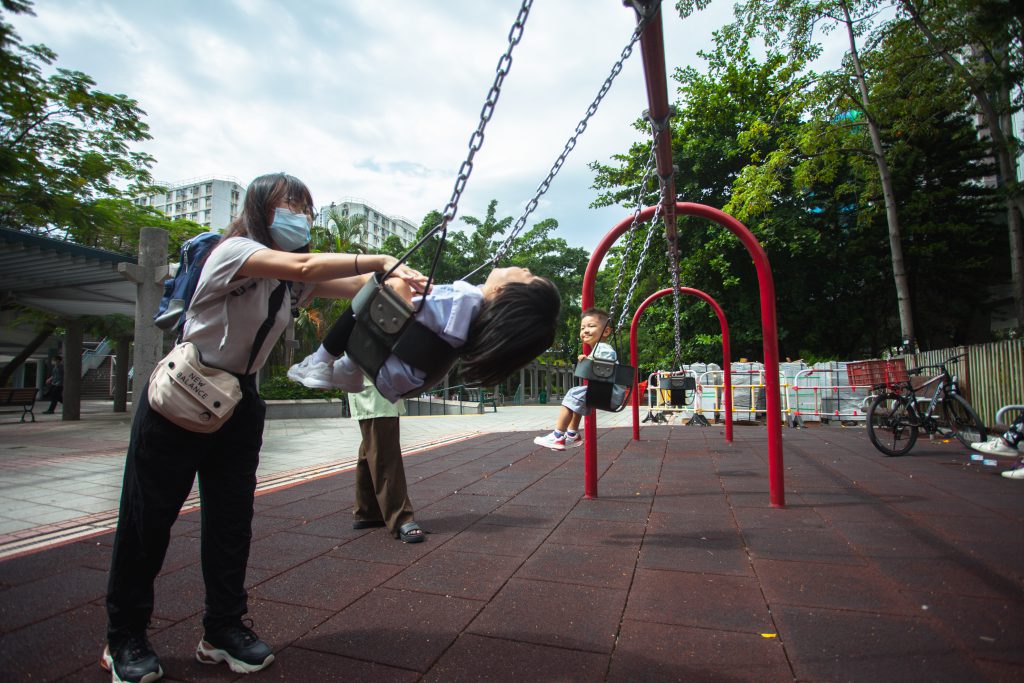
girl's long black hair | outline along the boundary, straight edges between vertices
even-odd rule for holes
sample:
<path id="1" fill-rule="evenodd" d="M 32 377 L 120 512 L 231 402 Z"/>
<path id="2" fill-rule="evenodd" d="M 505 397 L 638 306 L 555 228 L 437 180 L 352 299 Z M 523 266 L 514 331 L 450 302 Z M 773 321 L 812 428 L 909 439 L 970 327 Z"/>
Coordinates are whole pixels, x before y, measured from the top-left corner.
<path id="1" fill-rule="evenodd" d="M 283 202 L 302 210 L 312 217 L 315 213 L 312 196 L 306 185 L 296 177 L 283 173 L 273 173 L 258 177 L 251 182 L 246 190 L 242 212 L 231 224 L 224 234 L 224 238 L 239 236 L 246 237 L 272 248 L 274 244 L 269 228 L 273 220 L 275 208 Z"/>
<path id="2" fill-rule="evenodd" d="M 554 284 L 546 278 L 538 277 L 528 283 L 513 282 L 506 284 L 499 294 L 486 302 L 471 326 L 467 343 L 460 351 L 462 362 L 462 375 L 467 382 L 488 386 L 493 386 L 528 364 L 553 344 L 561 305 L 560 295 Z"/>

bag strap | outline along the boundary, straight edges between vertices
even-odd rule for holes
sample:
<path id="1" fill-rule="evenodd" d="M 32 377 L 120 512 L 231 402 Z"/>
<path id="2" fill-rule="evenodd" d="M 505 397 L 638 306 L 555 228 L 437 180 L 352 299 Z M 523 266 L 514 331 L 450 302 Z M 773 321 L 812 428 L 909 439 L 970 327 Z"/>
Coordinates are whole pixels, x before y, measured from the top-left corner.
<path id="1" fill-rule="evenodd" d="M 288 287 L 289 283 L 282 281 L 272 293 L 269 299 L 268 310 L 268 316 L 263 323 L 257 332 L 254 341 L 254 343 L 244 375 L 249 375 L 253 364 L 263 344 L 273 325 L 277 312 L 280 308 L 283 301 L 285 291 Z"/>

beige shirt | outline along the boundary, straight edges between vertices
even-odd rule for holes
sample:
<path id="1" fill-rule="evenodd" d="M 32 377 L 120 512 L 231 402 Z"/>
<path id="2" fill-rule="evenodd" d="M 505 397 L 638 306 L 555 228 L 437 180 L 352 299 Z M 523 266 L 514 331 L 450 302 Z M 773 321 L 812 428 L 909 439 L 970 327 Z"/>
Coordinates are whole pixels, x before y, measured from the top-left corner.
<path id="1" fill-rule="evenodd" d="M 270 295 L 279 285 L 279 280 L 245 277 L 234 279 L 241 267 L 252 254 L 267 247 L 256 241 L 242 237 L 233 237 L 222 242 L 211 252 L 204 265 L 196 291 L 186 315 L 183 340 L 195 343 L 205 363 L 238 374 L 245 373 L 257 332 L 268 316 Z M 306 306 L 313 299 L 313 285 L 309 283 L 292 283 L 290 306 L 287 291 L 285 301 L 277 311 L 272 328 L 266 337 L 249 371 L 253 373 L 262 367 L 276 342 L 287 326 L 291 308 Z"/>
<path id="2" fill-rule="evenodd" d="M 404 400 L 399 400 L 394 404 L 383 397 L 370 381 L 364 376 L 364 388 L 361 392 L 348 394 L 351 414 L 353 419 L 360 420 L 382 417 L 396 417 L 406 414 Z"/>

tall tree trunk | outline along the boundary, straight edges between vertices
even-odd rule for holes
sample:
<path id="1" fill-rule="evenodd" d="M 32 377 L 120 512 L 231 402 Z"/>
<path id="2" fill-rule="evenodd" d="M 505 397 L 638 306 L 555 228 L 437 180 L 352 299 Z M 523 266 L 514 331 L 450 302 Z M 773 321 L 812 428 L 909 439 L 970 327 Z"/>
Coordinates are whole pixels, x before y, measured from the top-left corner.
<path id="1" fill-rule="evenodd" d="M 914 23 L 925 37 L 929 44 L 951 69 L 969 88 L 979 108 L 992 142 L 991 149 L 999 168 L 999 184 L 1004 192 L 1009 236 L 1009 253 L 1011 264 L 1011 279 L 1017 327 L 1024 328 L 1024 241 L 1021 217 L 1024 213 L 1024 194 L 1017 179 L 1017 162 L 1005 133 L 1013 128 L 1005 124 L 1010 116 L 1000 116 L 983 84 L 962 63 L 957 60 L 924 21 L 912 0 L 903 0 L 903 4 Z M 1005 86 L 1005 103 L 1009 102 L 1009 88 Z"/>
<path id="2" fill-rule="evenodd" d="M 6 386 L 12 375 L 51 335 L 57 326 L 55 322 L 47 321 L 42 327 L 35 337 L 27 344 L 25 348 L 14 357 L 0 372 L 0 386 Z"/>
<path id="3" fill-rule="evenodd" d="M 887 219 L 889 242 L 894 280 L 896 290 L 902 340 L 905 351 L 913 351 L 915 336 L 909 283 L 903 257 L 901 233 L 891 173 L 887 163 L 878 125 L 871 113 L 869 94 L 864 71 L 859 59 L 852 19 L 846 4 L 842 3 L 843 12 L 850 45 L 850 54 L 855 71 L 862 104 L 879 173 Z"/>

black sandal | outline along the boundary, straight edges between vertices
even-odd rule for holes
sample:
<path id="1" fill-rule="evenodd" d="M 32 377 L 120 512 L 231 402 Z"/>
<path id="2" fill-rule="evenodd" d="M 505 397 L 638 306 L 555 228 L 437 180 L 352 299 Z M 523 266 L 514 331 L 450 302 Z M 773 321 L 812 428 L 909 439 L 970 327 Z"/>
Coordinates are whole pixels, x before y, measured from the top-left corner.
<path id="1" fill-rule="evenodd" d="M 426 532 L 414 520 L 401 526 L 398 532 L 399 538 L 405 543 L 418 543 L 424 541 Z"/>

